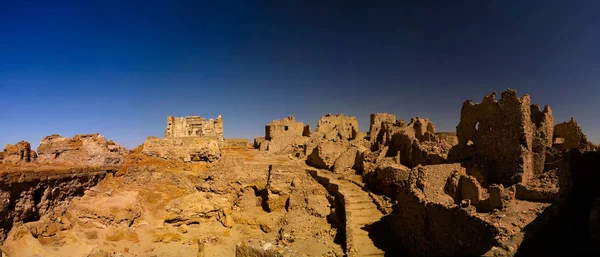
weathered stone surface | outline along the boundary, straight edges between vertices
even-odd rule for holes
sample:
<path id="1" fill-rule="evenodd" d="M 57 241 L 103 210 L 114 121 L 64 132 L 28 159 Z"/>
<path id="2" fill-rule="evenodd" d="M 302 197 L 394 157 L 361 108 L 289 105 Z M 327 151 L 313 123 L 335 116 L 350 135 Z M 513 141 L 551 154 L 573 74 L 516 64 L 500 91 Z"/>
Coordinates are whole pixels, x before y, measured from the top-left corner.
<path id="1" fill-rule="evenodd" d="M 167 118 L 167 128 L 165 131 L 165 138 L 152 137 L 148 137 L 143 146 L 142 152 L 150 156 L 186 162 L 206 161 L 211 162 L 218 160 L 221 156 L 221 151 L 224 147 L 223 126 L 224 125 L 220 114 L 216 119 L 207 119 L 197 116 L 182 117 L 180 118 L 169 116 Z"/>
<path id="2" fill-rule="evenodd" d="M 495 238 L 499 233 L 498 229 L 488 222 L 472 214 L 468 208 L 464 209 L 454 203 L 453 199 L 444 193 L 444 185 L 455 170 L 461 170 L 460 165 L 454 164 L 419 166 L 410 171 L 409 179 L 400 184 L 399 193 L 397 197 L 398 202 L 388 221 L 397 241 L 407 248 L 412 253 L 424 256 L 482 255 L 493 246 L 498 244 Z"/>
<path id="3" fill-rule="evenodd" d="M 435 134 L 435 130 L 433 125 L 428 119 L 416 117 L 411 119 L 410 123 L 406 124 L 402 121 L 397 121 L 394 123 L 382 123 L 381 129 L 377 138 L 371 145 L 371 149 L 377 149 L 381 151 L 387 146 L 387 150 L 383 153 L 388 157 L 397 156 L 402 164 L 410 167 L 414 167 L 420 164 L 424 165 L 429 164 L 439 164 L 446 163 L 447 155 L 451 145 L 445 141 L 438 138 Z"/>
<path id="4" fill-rule="evenodd" d="M 407 167 L 393 162 L 385 162 L 377 166 L 375 170 L 375 177 L 374 182 L 371 183 L 374 191 L 381 191 L 381 193 L 390 197 L 395 197 L 397 194 L 397 185 L 402 182 L 408 180 L 408 178 L 411 170 Z"/>
<path id="5" fill-rule="evenodd" d="M 453 146 L 457 144 L 458 144 L 458 139 L 455 132 L 436 132 L 435 135 L 441 140 L 446 142 L 450 145 Z"/>
<path id="6" fill-rule="evenodd" d="M 461 161 L 470 159 L 480 166 L 484 168 L 488 183 L 501 183 L 505 185 L 511 185 L 521 182 L 525 182 L 534 175 L 542 172 L 545 155 L 545 146 L 550 146 L 553 128 L 552 110 L 546 105 L 542 112 L 537 105 L 530 106 L 530 98 L 528 94 L 519 99 L 516 91 L 509 89 L 501 94 L 501 98 L 497 102 L 495 92 L 485 96 L 481 104 L 474 104 L 470 99 L 464 103 L 461 112 L 461 119 L 457 129 L 458 144 L 452 148 L 449 157 L 452 161 Z"/>
<path id="7" fill-rule="evenodd" d="M 501 209 L 505 207 L 506 205 L 505 195 L 504 188 L 502 185 L 498 185 L 494 184 L 494 185 L 490 186 L 488 190 L 489 194 L 489 204 L 491 209 Z"/>
<path id="8" fill-rule="evenodd" d="M 305 134 L 305 127 L 304 123 L 295 120 L 295 116 L 290 116 L 280 120 L 274 120 L 265 126 L 265 140 L 271 140 L 281 138 L 288 138 L 304 136 L 309 136 Z"/>
<path id="9" fill-rule="evenodd" d="M 295 120 L 294 116 L 290 116 L 280 120 L 274 120 L 265 126 L 265 137 L 255 138 L 254 147 L 262 151 L 267 151 L 276 153 L 280 152 L 289 153 L 295 152 L 296 148 L 303 145 L 307 141 L 310 134 L 310 126 Z M 306 156 L 304 153 L 298 155 Z"/>
<path id="10" fill-rule="evenodd" d="M 576 122 L 572 116 L 568 122 L 559 123 L 554 127 L 553 142 L 554 143 L 553 147 L 562 151 L 569 151 L 573 149 L 578 149 L 584 151 L 594 151 L 598 149 L 598 147 L 587 140 L 586 136 Z"/>
<path id="11" fill-rule="evenodd" d="M 356 165 L 358 152 L 358 148 L 353 146 L 351 147 L 350 147 L 337 158 L 334 163 L 333 167 L 333 171 L 336 173 L 354 173 L 354 169 Z"/>
<path id="12" fill-rule="evenodd" d="M 459 190 L 460 200 L 470 200 L 472 205 L 478 205 L 480 201 L 484 199 L 485 192 L 479 183 L 473 176 L 464 175 L 460 177 L 459 182 L 458 188 Z"/>
<path id="13" fill-rule="evenodd" d="M 71 165 L 86 166 L 115 165 L 121 164 L 126 150 L 117 143 L 112 141 L 107 141 L 104 136 L 97 134 L 82 134 L 77 135 L 72 138 L 67 138 L 56 135 L 47 136 L 42 140 L 38 149 L 38 157 L 37 161 L 41 163 L 51 163 Z"/>
<path id="14" fill-rule="evenodd" d="M 170 202 L 166 207 L 167 214 L 164 218 L 165 222 L 183 224 L 196 223 L 207 218 L 216 217 L 222 213 L 225 208 L 230 208 L 234 205 L 230 200 L 220 195 L 214 193 L 200 192 L 195 192 L 195 193 L 187 195 L 181 198 L 176 199 Z"/>
<path id="15" fill-rule="evenodd" d="M 378 138 L 385 136 L 382 134 L 380 135 L 381 130 L 384 123 L 388 123 L 393 124 L 396 122 L 396 116 L 392 114 L 386 113 L 374 113 L 370 115 L 370 125 L 369 132 L 370 140 L 371 144 L 376 145 L 377 140 L 378 141 L 382 141 L 382 140 Z"/>
<path id="16" fill-rule="evenodd" d="M 165 138 L 197 137 L 210 137 L 218 139 L 221 148 L 224 142 L 223 131 L 223 122 L 220 114 L 216 119 L 212 119 L 206 120 L 205 118 L 198 116 L 179 117 L 167 116 L 167 126 L 165 130 Z"/>
<path id="17" fill-rule="evenodd" d="M 307 158 L 306 163 L 311 166 L 318 168 L 325 169 L 331 169 L 339 156 L 347 150 L 343 143 L 327 141 L 318 145 Z"/>
<path id="18" fill-rule="evenodd" d="M 82 168 L 83 169 L 66 171 L 60 170 L 41 170 L 20 172 L 18 171 L 9 171 L 0 173 L 0 240 L 4 240 L 14 223 L 26 221 L 35 221 L 58 206 L 64 204 L 66 200 L 76 196 L 82 195 L 85 190 L 97 184 L 100 180 L 106 176 L 107 171 L 97 170 Z"/>
<path id="19" fill-rule="evenodd" d="M 21 141 L 14 145 L 7 144 L 2 153 L 2 157 L 0 157 L 0 162 L 13 164 L 27 162 L 35 161 L 37 159 L 37 155 L 35 151 L 31 150 L 31 146 L 29 142 Z"/>
<path id="20" fill-rule="evenodd" d="M 296 257 L 307 256 L 307 255 L 299 253 L 280 245 L 275 245 L 271 243 L 267 242 L 259 242 L 255 240 L 249 240 L 236 245 L 235 257 Z"/>
<path id="21" fill-rule="evenodd" d="M 358 122 L 355 117 L 351 116 L 345 116 L 342 114 L 333 115 L 331 114 L 325 114 L 318 122 L 317 127 L 315 132 L 318 136 L 328 140 L 351 140 L 356 138 L 359 133 Z"/>
<path id="22" fill-rule="evenodd" d="M 221 155 L 221 150 L 218 139 L 207 137 L 193 137 L 171 138 L 166 138 L 148 137 L 144 143 L 142 152 L 148 155 L 160 158 L 176 160 L 185 162 L 198 161 L 207 161 L 211 162 L 219 159 Z"/>

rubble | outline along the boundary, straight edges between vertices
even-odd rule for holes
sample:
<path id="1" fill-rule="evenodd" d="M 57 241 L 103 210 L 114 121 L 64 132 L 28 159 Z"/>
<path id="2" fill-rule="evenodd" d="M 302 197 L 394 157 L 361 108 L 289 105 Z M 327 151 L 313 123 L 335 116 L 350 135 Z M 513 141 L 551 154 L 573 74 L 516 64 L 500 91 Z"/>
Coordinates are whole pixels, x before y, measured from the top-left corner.
<path id="1" fill-rule="evenodd" d="M 119 144 L 112 141 L 107 141 L 104 136 L 97 134 L 83 134 L 77 135 L 72 138 L 66 138 L 56 134 L 43 138 L 38 148 L 38 155 L 37 162 L 47 164 L 58 164 L 82 166 L 92 166 L 117 165 L 122 164 L 123 156 L 126 152 L 125 148 L 121 147 Z"/>

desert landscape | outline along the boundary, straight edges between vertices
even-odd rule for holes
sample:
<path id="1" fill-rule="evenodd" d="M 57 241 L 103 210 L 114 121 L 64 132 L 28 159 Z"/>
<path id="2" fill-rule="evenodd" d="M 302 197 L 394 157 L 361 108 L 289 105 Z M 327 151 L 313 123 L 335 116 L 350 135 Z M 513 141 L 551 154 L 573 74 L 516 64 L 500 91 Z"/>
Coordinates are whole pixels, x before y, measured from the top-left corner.
<path id="1" fill-rule="evenodd" d="M 324 114 L 314 129 L 293 117 L 280 117 L 265 125 L 265 133 L 251 140 L 226 138 L 223 126 L 228 117 L 208 119 L 199 116 L 167 117 L 164 137 L 150 137 L 136 149 L 127 149 L 99 134 L 82 134 L 69 138 L 54 134 L 43 138 L 36 148 L 26 141 L 7 145 L 0 154 L 0 239 L 2 256 L 77 256 L 86 257 L 131 256 L 236 257 L 315 256 L 552 256 L 600 254 L 600 148 L 589 141 L 575 120 L 555 121 L 550 107 L 532 104 L 528 94 L 519 96 L 516 90 L 508 89 L 497 96 L 495 92 L 484 96 L 479 103 L 469 100 L 463 103 L 456 131 L 436 132 L 434 121 L 416 116 L 406 121 L 389 113 L 371 113 L 369 131 L 360 131 L 356 117 L 334 114 Z"/>

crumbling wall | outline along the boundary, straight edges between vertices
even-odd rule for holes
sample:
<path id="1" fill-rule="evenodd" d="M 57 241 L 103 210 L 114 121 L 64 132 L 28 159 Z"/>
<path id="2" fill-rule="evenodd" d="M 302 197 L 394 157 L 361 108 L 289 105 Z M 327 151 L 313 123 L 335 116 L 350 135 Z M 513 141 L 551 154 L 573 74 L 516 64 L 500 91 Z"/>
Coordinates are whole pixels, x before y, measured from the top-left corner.
<path id="1" fill-rule="evenodd" d="M 396 207 L 387 219 L 396 239 L 412 253 L 421 256 L 450 256 L 461 255 L 474 256 L 481 255 L 487 251 L 493 246 L 498 244 L 496 237 L 499 233 L 498 229 L 487 221 L 480 218 L 476 215 L 473 206 L 457 206 L 451 196 L 444 192 L 444 186 L 447 182 L 449 177 L 455 172 L 462 169 L 460 164 L 446 164 L 440 165 L 420 166 L 412 169 L 407 179 L 399 183 L 399 188 Z"/>
<path id="2" fill-rule="evenodd" d="M 429 164 L 441 164 L 446 162 L 447 154 L 452 145 L 440 139 L 435 134 L 435 129 L 432 123 L 426 118 L 413 117 L 408 125 L 401 120 L 394 123 L 383 123 L 379 138 L 373 144 L 372 149 L 376 148 L 381 149 L 387 148 L 386 156 L 391 157 L 399 156 L 400 163 L 409 167 L 414 167 L 420 164 L 424 165 Z"/>
<path id="3" fill-rule="evenodd" d="M 370 141 L 372 145 L 376 145 L 376 141 L 382 141 L 379 139 L 383 124 L 386 123 L 392 124 L 396 123 L 396 116 L 392 114 L 386 113 L 374 113 L 370 115 L 370 124 L 369 133 Z M 380 136 L 383 137 L 383 135 Z M 378 149 L 373 149 L 376 150 Z"/>
<path id="4" fill-rule="evenodd" d="M 212 162 L 218 160 L 221 156 L 221 149 L 219 141 L 215 138 L 203 137 L 192 137 L 166 138 L 148 137 L 143 146 L 142 153 L 147 155 L 165 159 L 178 160 L 176 161 L 191 162 L 205 161 Z"/>
<path id="5" fill-rule="evenodd" d="M 211 119 L 207 120 L 199 116 L 177 117 L 167 116 L 167 127 L 165 131 L 165 138 L 152 137 L 148 137 L 143 145 L 142 152 L 150 156 L 187 162 L 198 161 L 215 161 L 220 158 L 222 150 L 224 146 L 223 127 L 223 122 L 220 114 L 216 119 Z"/>
<path id="6" fill-rule="evenodd" d="M 7 144 L 2 154 L 2 158 L 0 158 L 0 163 L 12 164 L 35 161 L 37 159 L 37 155 L 35 151 L 31 150 L 31 146 L 29 142 L 21 141 L 16 144 L 12 145 L 11 144 Z"/>
<path id="7" fill-rule="evenodd" d="M 83 134 L 77 135 L 72 138 L 66 138 L 55 134 L 44 138 L 41 142 L 38 148 L 38 157 L 37 162 L 51 164 L 59 164 L 83 166 L 89 166 L 116 165 L 121 164 L 123 160 L 123 156 L 126 152 L 125 148 L 121 147 L 119 144 L 112 141 L 107 141 L 105 137 L 99 134 Z"/>
<path id="8" fill-rule="evenodd" d="M 358 122 L 355 117 L 351 116 L 345 116 L 342 114 L 333 115 L 331 114 L 325 114 L 318 122 L 317 127 L 315 133 L 322 137 L 323 139 L 332 140 L 337 139 L 346 140 L 350 140 L 354 139 L 358 136 L 359 132 Z"/>
<path id="9" fill-rule="evenodd" d="M 464 103 L 461 110 L 461 118 L 457 128 L 458 144 L 451 150 L 449 158 L 453 161 L 465 161 L 470 160 L 484 169 L 487 176 L 486 181 L 490 183 L 500 183 L 506 185 L 512 185 L 520 182 L 524 183 L 535 174 L 542 173 L 545 156 L 545 146 L 549 146 L 548 138 L 552 138 L 552 129 L 553 123 L 551 110 L 547 104 L 542 112 L 537 105 L 530 106 L 530 98 L 528 94 L 519 99 L 515 90 L 508 89 L 502 93 L 499 101 L 496 100 L 496 92 L 486 95 L 480 104 L 476 104 L 469 100 Z"/>
<path id="10" fill-rule="evenodd" d="M 310 133 L 310 126 L 295 120 L 294 116 L 290 116 L 280 120 L 274 120 L 265 126 L 265 137 L 258 137 L 254 139 L 254 147 L 262 151 L 279 152 L 291 152 L 298 145 L 302 145 L 307 140 Z"/>
<path id="11" fill-rule="evenodd" d="M 554 147 L 562 151 L 569 151 L 573 149 L 578 149 L 584 151 L 592 151 L 597 150 L 597 146 L 588 141 L 586 136 L 576 122 L 572 116 L 569 121 L 557 124 L 554 128 L 554 133 L 552 139 L 553 144 L 554 142 Z"/>
<path id="12" fill-rule="evenodd" d="M 280 120 L 274 120 L 265 126 L 265 140 L 271 140 L 275 139 L 286 138 L 299 137 L 304 136 L 305 124 L 299 121 L 296 121 L 294 116 L 290 116 Z"/>

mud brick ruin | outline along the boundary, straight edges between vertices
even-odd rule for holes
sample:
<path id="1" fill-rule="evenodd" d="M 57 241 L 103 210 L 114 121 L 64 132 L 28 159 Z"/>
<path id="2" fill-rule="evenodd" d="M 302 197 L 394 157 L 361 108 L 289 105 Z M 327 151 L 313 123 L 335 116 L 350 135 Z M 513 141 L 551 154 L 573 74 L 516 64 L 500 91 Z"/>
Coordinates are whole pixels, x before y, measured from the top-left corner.
<path id="1" fill-rule="evenodd" d="M 224 143 L 222 118 L 220 115 L 215 119 L 211 119 L 207 120 L 199 116 L 177 117 L 168 116 L 166 129 L 164 138 L 148 137 L 143 146 L 142 152 L 149 155 L 167 159 L 172 159 L 181 160 L 186 162 L 197 161 L 214 161 L 220 158 L 221 153 Z"/>
<path id="2" fill-rule="evenodd" d="M 291 116 L 265 124 L 265 135 L 254 139 L 254 145 L 248 139 L 224 139 L 222 118 L 168 117 L 163 138 L 150 137 L 136 149 L 128 150 L 98 134 L 82 134 L 69 138 L 53 135 L 43 138 L 36 152 L 27 141 L 6 145 L 0 157 L 0 249 L 6 256 L 172 256 L 285 256 L 551 256 L 600 254 L 600 154 L 597 146 L 589 141 L 575 120 L 555 124 L 551 108 L 531 104 L 529 95 L 518 96 L 515 90 L 507 89 L 496 100 L 496 93 L 487 94 L 479 104 L 469 100 L 463 103 L 456 132 L 438 132 L 430 119 L 418 117 L 403 120 L 390 113 L 372 113 L 368 131 L 360 131 L 356 117 L 339 114 L 323 114 L 315 129 Z"/>
<path id="3" fill-rule="evenodd" d="M 526 95 L 519 99 L 515 90 L 509 89 L 501 94 L 501 98 L 497 102 L 495 93 L 486 95 L 480 104 L 476 104 L 471 101 L 467 101 L 463 104 L 460 121 L 457 127 L 458 144 L 453 148 L 450 154 L 453 161 L 473 160 L 473 164 L 486 175 L 485 180 L 489 183 L 500 183 L 506 186 L 522 182 L 526 183 L 528 179 L 540 174 L 544 168 L 546 146 L 551 148 L 554 125 L 551 108 L 546 105 L 543 111 L 539 111 L 539 106 L 530 104 L 530 97 Z"/>

